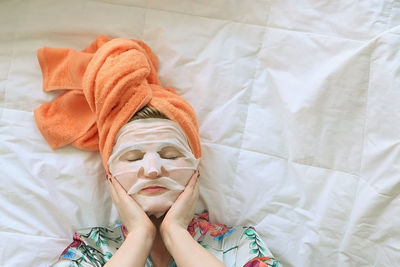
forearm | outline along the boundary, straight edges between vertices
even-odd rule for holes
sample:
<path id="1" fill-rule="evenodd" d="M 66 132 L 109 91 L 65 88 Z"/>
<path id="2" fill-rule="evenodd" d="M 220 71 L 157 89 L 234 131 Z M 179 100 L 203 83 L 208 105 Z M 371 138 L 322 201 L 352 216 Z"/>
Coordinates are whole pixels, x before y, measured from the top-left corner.
<path id="1" fill-rule="evenodd" d="M 104 266 L 107 267 L 141 267 L 145 266 L 146 260 L 149 254 L 154 240 L 154 236 L 143 231 L 137 231 L 133 232 L 130 232 L 121 246 L 117 251 L 111 258 Z"/>
<path id="2" fill-rule="evenodd" d="M 178 228 L 167 232 L 163 234 L 163 239 L 166 246 L 168 250 L 176 262 L 177 266 L 184 267 L 201 267 L 205 266 L 214 267 L 221 267 L 226 266 L 221 262 L 213 255 L 205 249 L 196 241 L 193 238 L 188 231 L 182 228 Z"/>

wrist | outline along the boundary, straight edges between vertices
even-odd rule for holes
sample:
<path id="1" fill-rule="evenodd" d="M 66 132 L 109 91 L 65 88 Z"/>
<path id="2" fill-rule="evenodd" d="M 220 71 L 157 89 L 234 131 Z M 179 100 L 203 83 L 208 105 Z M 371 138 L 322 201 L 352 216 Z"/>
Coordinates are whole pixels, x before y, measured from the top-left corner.
<path id="1" fill-rule="evenodd" d="M 161 224 L 159 229 L 161 236 L 166 235 L 166 236 L 174 233 L 177 231 L 187 230 L 184 227 L 178 224 L 174 223 L 167 223 L 163 221 Z"/>
<path id="2" fill-rule="evenodd" d="M 160 233 L 165 245 L 168 249 L 173 246 L 174 243 L 177 242 L 187 235 L 191 238 L 190 233 L 184 228 L 178 225 L 170 225 L 172 226 L 164 227 L 160 227 Z"/>
<path id="3" fill-rule="evenodd" d="M 139 234 L 143 234 L 148 237 L 153 237 L 153 239 L 156 235 L 156 228 L 151 222 L 150 224 L 146 224 L 136 225 L 131 226 L 125 225 L 126 228 L 128 232 L 128 234 L 131 233 Z"/>
<path id="4" fill-rule="evenodd" d="M 128 231 L 128 233 L 126 237 L 126 240 L 141 240 L 146 244 L 152 245 L 155 238 L 156 234 L 155 228 L 145 227 L 147 228 L 136 228 L 130 231 Z"/>

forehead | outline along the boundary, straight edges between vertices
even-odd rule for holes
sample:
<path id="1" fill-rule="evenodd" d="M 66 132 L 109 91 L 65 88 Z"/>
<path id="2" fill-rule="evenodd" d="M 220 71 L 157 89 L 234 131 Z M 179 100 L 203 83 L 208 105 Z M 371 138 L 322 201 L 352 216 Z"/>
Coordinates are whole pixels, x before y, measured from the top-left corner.
<path id="1" fill-rule="evenodd" d="M 174 140 L 178 141 L 178 138 L 173 134 L 175 133 L 166 131 L 160 132 L 152 131 L 154 132 L 149 132 L 145 134 L 137 134 L 133 132 L 127 133 L 118 137 L 117 142 L 118 143 L 128 143 L 126 142 L 133 143 L 154 143 L 161 142 L 167 140 Z"/>
<path id="2" fill-rule="evenodd" d="M 121 128 L 120 132 L 118 133 L 116 142 L 114 146 L 114 150 L 120 148 L 127 146 L 135 146 L 135 145 L 148 147 L 150 145 L 161 147 L 169 145 L 174 146 L 180 147 L 189 148 L 189 146 L 186 137 L 183 132 L 177 124 L 169 120 L 161 119 L 144 119 L 131 122 Z"/>

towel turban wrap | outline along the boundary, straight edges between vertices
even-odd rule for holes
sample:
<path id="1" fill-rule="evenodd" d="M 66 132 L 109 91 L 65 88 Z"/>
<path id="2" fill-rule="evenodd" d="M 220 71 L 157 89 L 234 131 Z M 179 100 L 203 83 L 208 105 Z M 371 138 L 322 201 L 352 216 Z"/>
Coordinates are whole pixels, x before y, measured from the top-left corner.
<path id="1" fill-rule="evenodd" d="M 81 51 L 65 48 L 57 48 L 45 47 L 38 50 L 37 54 L 43 77 L 43 91 L 66 90 L 51 102 L 42 105 L 33 111 L 37 125 L 43 136 L 52 148 L 56 149 L 70 144 L 78 148 L 93 151 L 99 150 L 107 173 L 109 173 L 107 162 L 110 156 L 119 129 L 128 122 L 131 117 L 144 106 L 151 106 L 159 110 L 181 127 L 187 138 L 190 147 L 196 158 L 201 158 L 201 148 L 196 115 L 190 104 L 172 89 L 162 87 L 157 74 L 158 64 L 157 57 L 145 43 L 139 40 L 119 38 L 111 39 L 101 34 L 90 46 Z"/>

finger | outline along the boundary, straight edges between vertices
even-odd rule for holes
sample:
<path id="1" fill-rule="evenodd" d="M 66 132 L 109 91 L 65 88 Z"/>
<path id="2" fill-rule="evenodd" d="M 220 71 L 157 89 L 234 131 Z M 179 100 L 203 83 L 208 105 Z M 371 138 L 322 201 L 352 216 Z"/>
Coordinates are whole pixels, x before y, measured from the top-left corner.
<path id="1" fill-rule="evenodd" d="M 112 177 L 111 182 L 114 189 L 116 195 L 120 201 L 125 201 L 122 203 L 134 203 L 135 206 L 140 207 L 137 203 L 126 191 L 115 177 Z"/>
<path id="2" fill-rule="evenodd" d="M 198 199 L 199 195 L 199 183 L 197 181 L 197 179 L 193 189 L 192 194 L 192 198 L 194 199 Z"/>
<path id="3" fill-rule="evenodd" d="M 186 187 L 188 187 L 193 188 L 193 187 L 197 182 L 199 176 L 199 172 L 197 171 L 195 171 L 193 175 L 191 177 Z"/>
<path id="4" fill-rule="evenodd" d="M 126 191 L 115 177 L 112 177 L 111 180 L 111 182 L 114 188 L 116 193 L 120 196 L 126 195 L 127 192 Z"/>
<path id="5" fill-rule="evenodd" d="M 193 190 L 194 192 L 198 192 L 199 190 L 199 186 L 198 179 L 196 179 Z"/>
<path id="6" fill-rule="evenodd" d="M 114 186 L 110 180 L 108 180 L 110 190 L 110 194 L 113 202 L 115 203 L 119 198 L 117 193 L 114 187 Z"/>
<path id="7" fill-rule="evenodd" d="M 192 216 L 194 212 L 196 203 L 198 199 L 199 193 L 199 188 L 198 183 L 196 177 L 194 180 L 194 184 L 187 187 L 181 194 L 176 202 L 179 200 L 179 205 L 183 205 L 184 207 L 185 213 L 189 214 L 190 212 L 190 216 Z"/>
<path id="8" fill-rule="evenodd" d="M 119 182 L 115 177 L 111 176 L 109 180 L 110 182 L 110 187 L 112 191 L 112 195 L 114 203 L 118 204 L 122 201 L 129 201 L 130 197 L 127 198 L 127 194 L 125 190 Z"/>
<path id="9" fill-rule="evenodd" d="M 191 178 L 188 183 L 183 192 L 179 195 L 178 199 L 183 199 L 181 198 L 188 200 L 196 194 L 196 191 L 194 191 L 199 189 L 196 189 L 196 185 L 198 184 L 198 175 L 195 173 Z"/>

